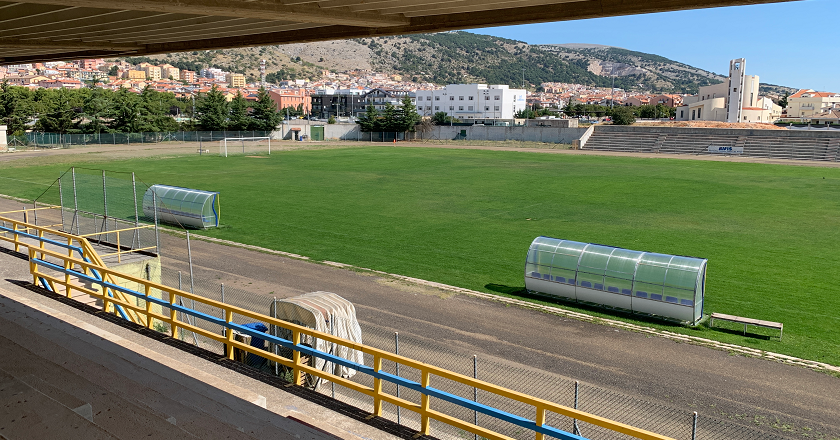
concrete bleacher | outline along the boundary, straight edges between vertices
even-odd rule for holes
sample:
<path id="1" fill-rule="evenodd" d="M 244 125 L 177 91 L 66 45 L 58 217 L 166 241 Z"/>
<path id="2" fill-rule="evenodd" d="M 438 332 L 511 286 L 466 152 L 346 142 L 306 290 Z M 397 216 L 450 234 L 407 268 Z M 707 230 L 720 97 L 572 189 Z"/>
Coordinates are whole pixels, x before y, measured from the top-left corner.
<path id="1" fill-rule="evenodd" d="M 840 155 L 840 132 L 815 131 L 733 129 L 625 126 L 596 126 L 594 132 L 583 148 L 589 150 L 650 153 L 707 155 L 720 153 L 708 153 L 708 146 L 717 146 L 742 147 L 744 153 L 739 156 L 778 159 L 825 161 L 837 161 Z"/>

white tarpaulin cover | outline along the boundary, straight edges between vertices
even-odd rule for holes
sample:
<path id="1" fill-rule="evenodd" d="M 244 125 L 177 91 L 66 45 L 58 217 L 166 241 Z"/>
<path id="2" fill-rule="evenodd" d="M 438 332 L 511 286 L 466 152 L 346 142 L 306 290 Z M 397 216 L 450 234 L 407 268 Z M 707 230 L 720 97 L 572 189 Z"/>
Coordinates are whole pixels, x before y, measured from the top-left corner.
<path id="1" fill-rule="evenodd" d="M 362 345 L 362 333 L 356 317 L 355 309 L 352 303 L 334 293 L 319 291 L 295 297 L 278 300 L 273 303 L 271 314 L 276 318 L 349 340 Z M 300 342 L 321 351 L 326 352 L 360 364 L 364 362 L 363 353 L 345 346 L 303 335 Z M 357 370 L 337 365 L 320 358 L 317 358 L 309 364 L 323 371 L 347 378 L 354 376 Z M 284 335 L 284 329 L 278 328 L 276 334 L 281 337 L 291 339 L 291 335 Z M 321 380 L 319 386 L 326 385 L 327 381 Z"/>

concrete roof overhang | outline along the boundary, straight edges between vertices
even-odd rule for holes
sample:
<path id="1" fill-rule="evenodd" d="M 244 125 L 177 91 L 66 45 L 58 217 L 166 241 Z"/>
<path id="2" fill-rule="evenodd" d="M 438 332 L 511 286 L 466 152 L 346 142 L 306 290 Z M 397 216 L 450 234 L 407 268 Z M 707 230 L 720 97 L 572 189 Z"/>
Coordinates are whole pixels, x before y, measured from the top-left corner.
<path id="1" fill-rule="evenodd" d="M 791 0 L 121 0 L 27 0 L 22 2 L 0 1 L 0 64 L 12 64 L 25 62 L 140 55 L 187 51 L 442 31 L 494 26 L 571 20 L 669 11 L 777 2 Z"/>

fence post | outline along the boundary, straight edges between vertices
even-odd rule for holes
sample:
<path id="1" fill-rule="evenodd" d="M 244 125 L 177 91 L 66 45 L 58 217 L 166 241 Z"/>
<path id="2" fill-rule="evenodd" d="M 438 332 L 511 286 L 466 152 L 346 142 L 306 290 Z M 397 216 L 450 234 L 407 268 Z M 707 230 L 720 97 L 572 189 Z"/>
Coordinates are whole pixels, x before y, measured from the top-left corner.
<path id="1" fill-rule="evenodd" d="M 395 354 L 399 356 L 399 333 L 394 331 L 395 347 Z M 401 425 L 401 407 L 397 404 L 397 423 Z M 396 376 L 400 377 L 400 366 L 399 362 L 396 362 L 395 367 L 395 372 Z M 396 386 L 396 397 L 400 398 L 400 386 L 398 383 Z"/>
<path id="2" fill-rule="evenodd" d="M 75 167 L 71 168 L 73 188 L 74 206 L 74 211 L 73 224 L 71 224 L 71 234 L 72 232 L 72 227 L 75 223 L 77 234 L 75 235 L 81 235 L 80 232 L 78 214 L 78 206 L 77 189 L 75 171 Z"/>
<path id="3" fill-rule="evenodd" d="M 61 230 L 65 232 L 64 204 L 63 197 L 63 192 L 61 180 L 62 180 L 63 175 L 64 174 L 60 175 L 58 179 L 60 202 L 61 226 Z"/>
<path id="4" fill-rule="evenodd" d="M 106 183 L 106 179 L 105 170 L 102 170 L 103 197 L 104 213 L 103 222 L 103 226 L 102 231 L 107 233 L 105 235 L 105 240 L 108 241 L 107 226 L 108 211 Z"/>
<path id="5" fill-rule="evenodd" d="M 134 204 L 135 222 L 135 228 L 139 227 L 139 214 L 137 206 L 136 181 L 135 174 L 136 173 L 132 172 L 132 188 Z M 132 250 L 134 246 L 134 240 L 136 237 L 137 243 L 137 247 L 140 248 L 140 243 L 139 230 L 135 229 L 133 236 L 132 243 Z"/>
<path id="6" fill-rule="evenodd" d="M 579 393 L 579 381 L 575 381 L 574 398 L 574 409 L 578 409 Z M 573 419 L 573 433 L 576 435 L 580 435 L 580 431 L 577 419 Z"/>
<path id="7" fill-rule="evenodd" d="M 154 218 L 155 231 L 156 249 L 156 253 L 160 256 L 160 241 L 158 223 L 158 211 L 156 199 L 156 192 L 152 191 Z M 179 274 L 179 284 L 180 282 L 180 272 Z M 179 288 L 180 290 L 180 283 Z"/>
<path id="8" fill-rule="evenodd" d="M 477 355 L 473 355 L 473 378 L 477 380 Z M 474 402 L 478 403 L 477 402 L 478 393 L 476 387 L 473 387 L 474 395 Z M 474 424 L 478 427 L 478 420 L 477 411 L 474 411 Z M 474 433 L 474 440 L 478 440 L 478 435 Z"/>
<path id="9" fill-rule="evenodd" d="M 692 434 L 691 438 L 692 440 L 696 440 L 697 428 L 698 414 L 695 410 L 695 412 L 693 412 L 693 417 Z"/>

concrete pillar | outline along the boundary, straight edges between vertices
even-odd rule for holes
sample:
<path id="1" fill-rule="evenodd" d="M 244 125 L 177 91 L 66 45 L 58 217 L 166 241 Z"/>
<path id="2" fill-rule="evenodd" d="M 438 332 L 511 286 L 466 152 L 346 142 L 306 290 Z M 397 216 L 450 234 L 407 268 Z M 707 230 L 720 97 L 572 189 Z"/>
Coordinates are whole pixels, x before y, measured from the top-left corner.
<path id="1" fill-rule="evenodd" d="M 7 136 L 6 134 L 7 130 L 7 126 L 5 125 L 0 125 L 0 151 L 5 151 L 7 148 Z"/>

